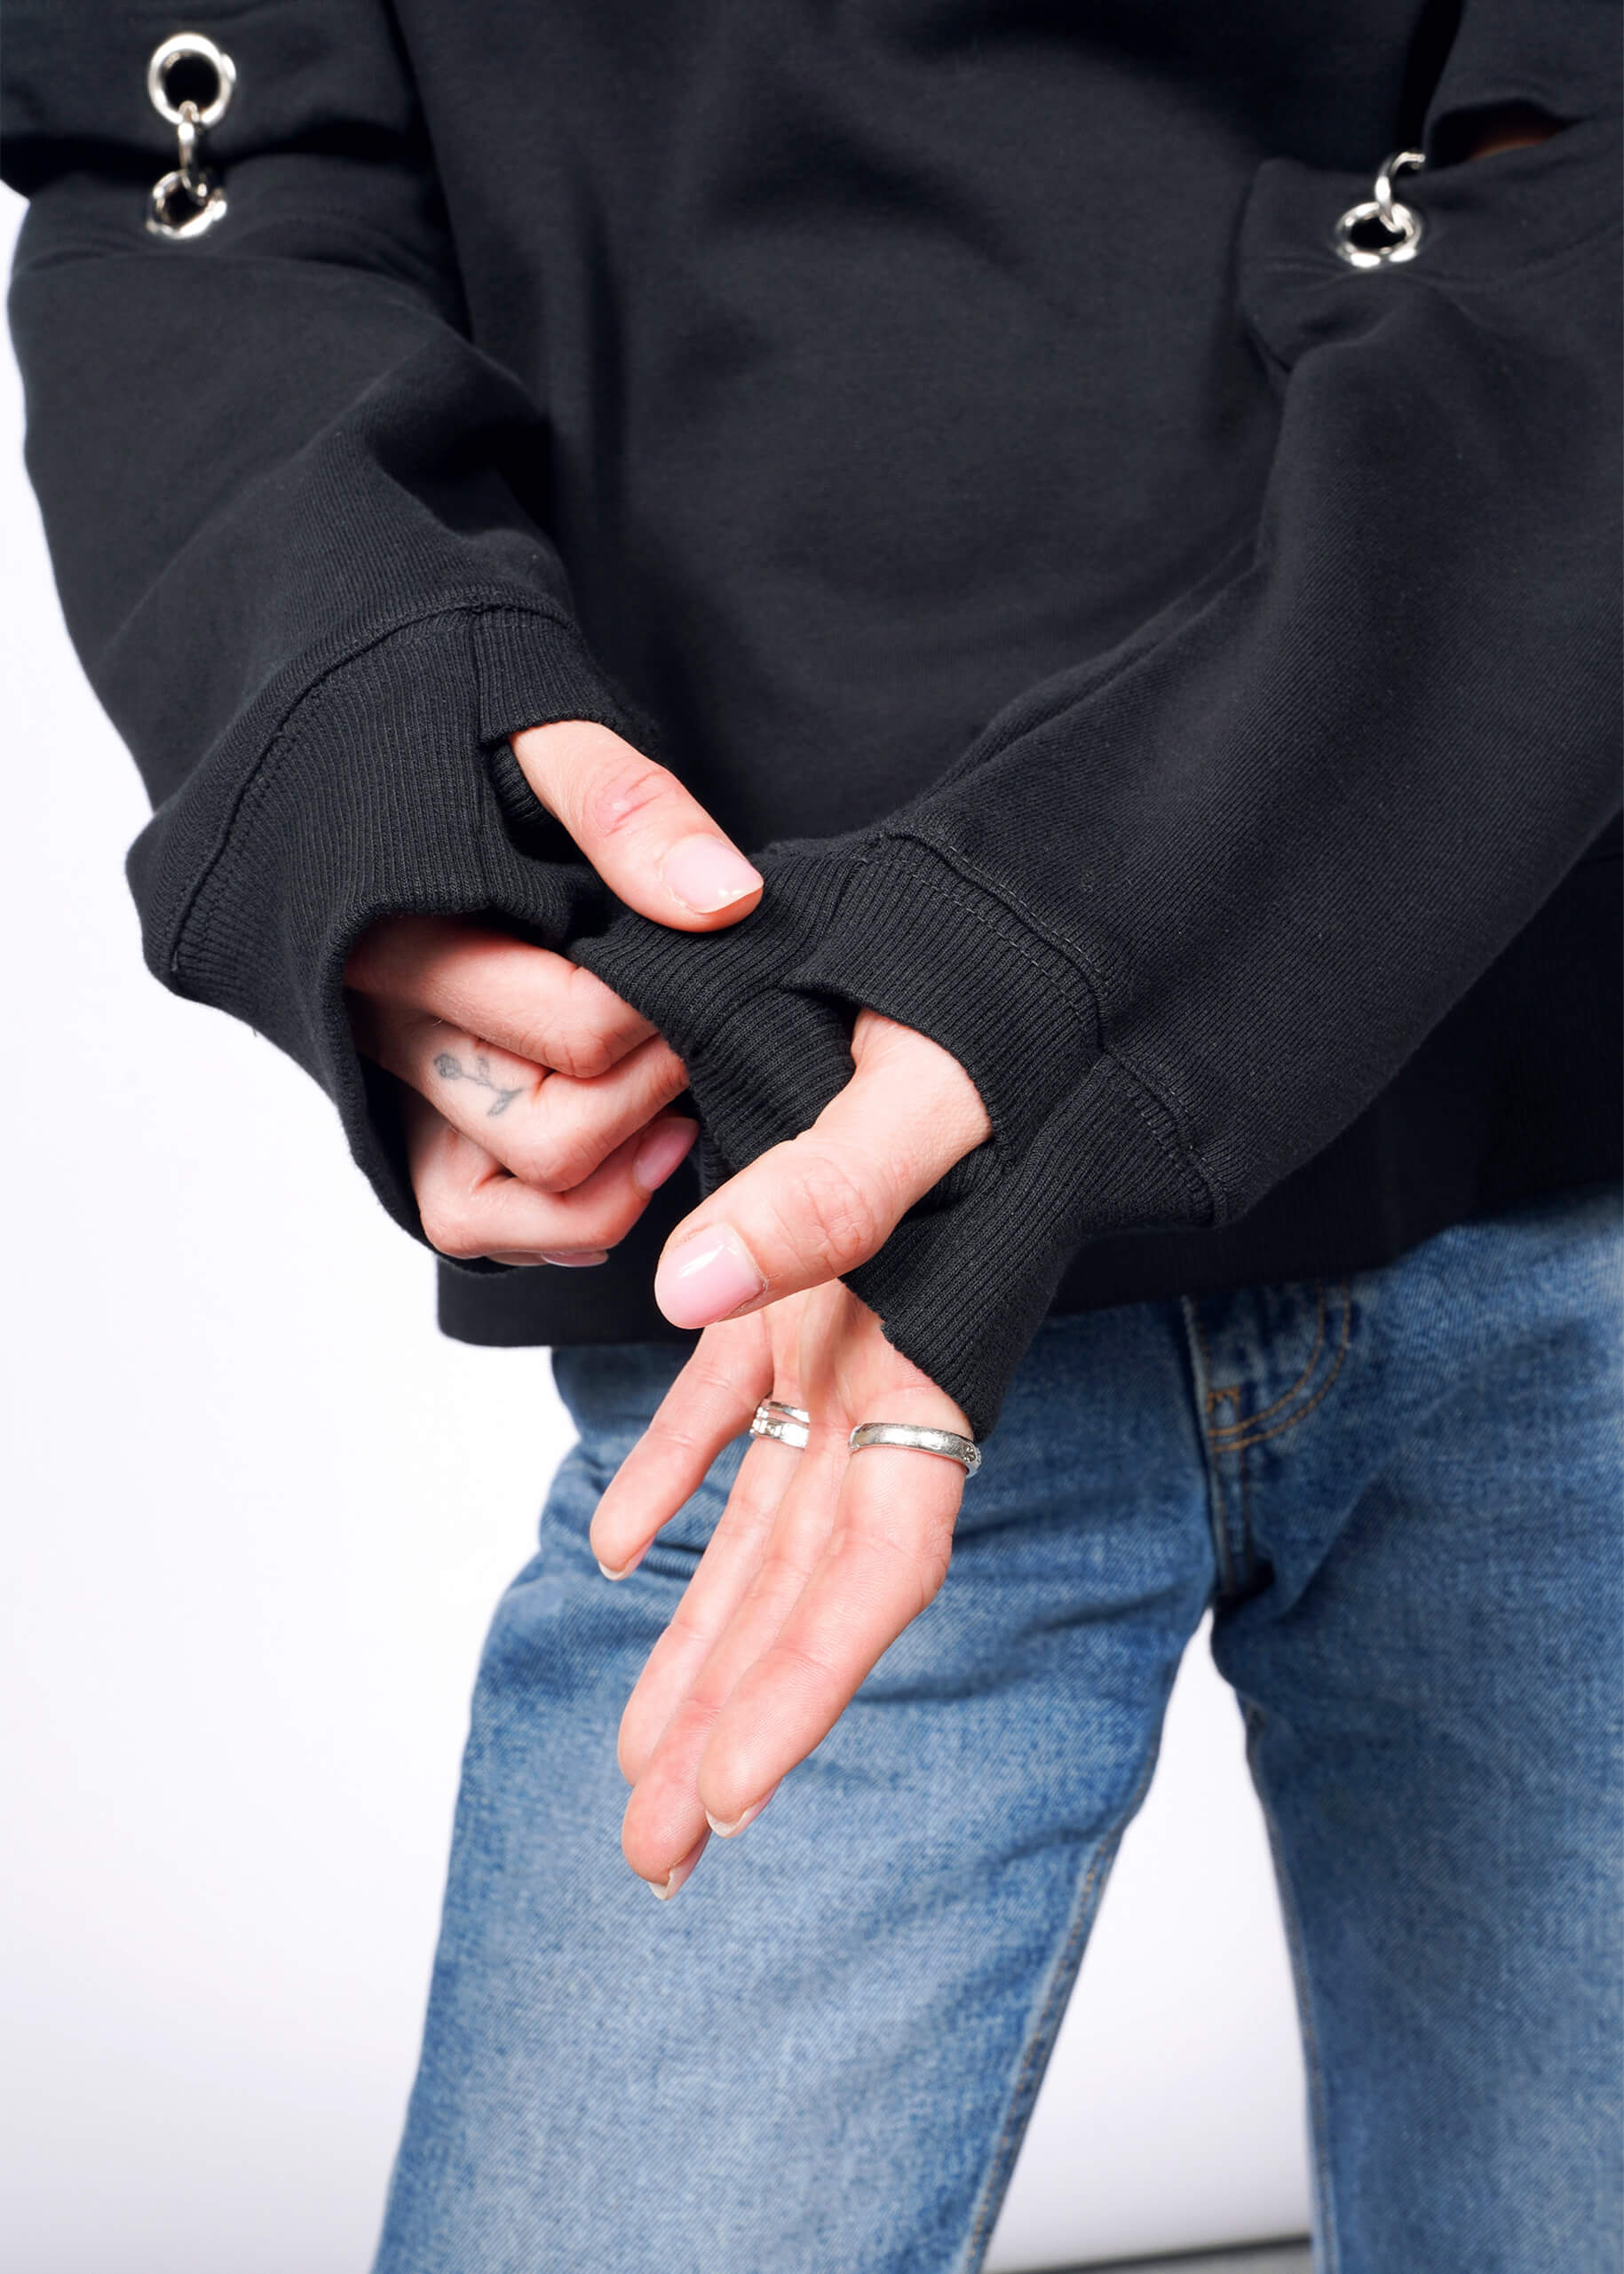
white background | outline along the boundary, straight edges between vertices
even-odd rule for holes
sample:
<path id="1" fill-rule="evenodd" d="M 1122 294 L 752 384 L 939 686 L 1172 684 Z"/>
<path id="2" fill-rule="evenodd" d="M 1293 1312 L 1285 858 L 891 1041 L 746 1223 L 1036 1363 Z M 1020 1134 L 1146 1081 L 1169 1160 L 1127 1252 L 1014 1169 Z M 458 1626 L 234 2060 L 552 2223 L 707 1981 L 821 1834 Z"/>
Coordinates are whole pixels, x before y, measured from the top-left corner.
<path id="1" fill-rule="evenodd" d="M 0 399 L 5 784 L 7 1355 L 3 1911 L 4 2092 L 0 2133 L 6 2264 L 34 2274 L 363 2274 L 416 2048 L 471 1676 L 488 1607 L 530 1550 L 537 1504 L 568 1435 L 542 1352 L 471 1351 L 436 1335 L 427 1259 L 388 1224 L 345 1158 L 331 1110 L 302 1074 L 242 1029 L 167 995 L 144 973 L 120 861 L 146 811 L 135 772 L 83 681 L 61 628 L 35 509 L 20 470 L 19 392 L 8 362 Z M 1160 1776 L 1113 1877 L 988 2263 L 1007 2270 L 1295 2231 L 1307 2224 L 1300 2064 L 1278 1914 L 1234 1709 L 1199 1643 L 1179 1679 Z"/>

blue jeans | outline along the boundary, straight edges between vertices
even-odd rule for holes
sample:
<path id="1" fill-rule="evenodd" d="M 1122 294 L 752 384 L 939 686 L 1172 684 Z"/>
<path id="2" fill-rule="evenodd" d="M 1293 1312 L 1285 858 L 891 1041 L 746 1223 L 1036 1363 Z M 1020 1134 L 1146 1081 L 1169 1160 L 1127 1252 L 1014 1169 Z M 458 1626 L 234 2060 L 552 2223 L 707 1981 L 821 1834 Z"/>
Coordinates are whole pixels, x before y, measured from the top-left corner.
<path id="1" fill-rule="evenodd" d="M 1174 1669 L 1209 1604 L 1216 1660 L 1240 1698 L 1284 1894 L 1311 2082 L 1319 2266 L 1343 2274 L 1602 2274 L 1620 2258 L 1620 1218 L 1614 1198 L 1589 1193 L 1446 1232 L 1393 1265 L 1335 1285 L 1294 1285 L 1050 1320 L 1032 1349 L 964 1509 L 948 1583 L 760 1820 L 661 1906 L 621 1862 L 615 1731 L 623 1700 L 701 1553 L 740 1457 L 735 1446 L 628 1583 L 604 1583 L 587 1545 L 594 1501 L 671 1378 L 678 1357 L 661 1345 L 561 1351 L 556 1373 L 581 1432 L 546 1505 L 539 1552 L 502 1598 L 479 1673 L 424 2054 L 387 2213 L 376 2274 L 964 2274 L 984 2252 L 1117 1842 L 1147 1787 Z"/>

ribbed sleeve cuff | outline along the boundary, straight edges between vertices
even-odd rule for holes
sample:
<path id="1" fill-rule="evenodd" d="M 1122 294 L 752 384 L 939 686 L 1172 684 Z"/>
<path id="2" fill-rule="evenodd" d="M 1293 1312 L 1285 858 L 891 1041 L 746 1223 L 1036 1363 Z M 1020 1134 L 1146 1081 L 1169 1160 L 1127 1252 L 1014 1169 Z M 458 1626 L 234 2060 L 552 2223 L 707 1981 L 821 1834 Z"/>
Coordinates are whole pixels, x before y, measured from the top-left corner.
<path id="1" fill-rule="evenodd" d="M 963 1406 L 978 1435 L 992 1428 L 1010 1377 L 1079 1245 L 1096 1233 L 1210 1221 L 1211 1200 L 1168 1113 L 1105 1047 L 1088 978 L 1068 957 L 937 852 L 914 839 L 885 835 L 760 857 L 766 888 L 759 910 L 736 927 L 709 936 L 680 935 L 620 912 L 599 934 L 573 939 L 570 951 L 654 1020 L 684 1056 L 707 1135 L 706 1182 L 710 1185 L 808 1126 L 851 1076 L 850 1031 L 857 1008 L 867 1006 L 931 1036 L 956 1058 L 978 1085 L 994 1137 L 923 1200 L 849 1284 L 880 1315 L 893 1343 Z"/>
<path id="2" fill-rule="evenodd" d="M 847 1279 L 852 1289 L 883 1320 L 889 1339 L 963 1406 L 978 1438 L 991 1431 L 1015 1370 L 1048 1311 L 1065 1269 L 1089 1239 L 1114 1232 L 1206 1224 L 1210 1219 L 1206 1196 L 1137 1081 L 1110 1057 L 1101 1057 L 1074 1089 L 1058 1097 L 1026 1146 L 1015 1151 L 994 1143 L 968 1161 L 907 1217 L 878 1255 Z"/>
<path id="3" fill-rule="evenodd" d="M 336 1099 L 353 1154 L 392 1217 L 419 1238 L 423 1233 L 386 1089 L 354 1051 L 342 975 L 350 949 L 374 920 L 397 915 L 482 916 L 552 944 L 592 918 L 602 889 L 582 863 L 535 859 L 520 849 L 492 777 L 492 759 L 516 727 L 569 717 L 594 718 L 627 733 L 636 723 L 566 622 L 534 609 L 461 608 L 398 626 L 332 663 L 287 702 L 273 731 L 253 748 L 223 749 L 196 768 L 139 839 L 130 863 L 150 965 L 172 989 L 240 1017 L 289 1052 Z"/>
<path id="4" fill-rule="evenodd" d="M 820 856 L 778 853 L 763 860 L 766 890 L 759 907 L 738 925 L 706 936 L 676 932 L 619 907 L 601 930 L 580 932 L 570 940 L 570 954 L 651 1018 L 687 1064 L 703 1127 L 702 1180 L 709 1189 L 773 1145 L 807 1127 L 851 1077 L 851 1008 L 827 994 L 805 989 L 799 971 L 828 928 L 848 880 L 844 863 Z"/>

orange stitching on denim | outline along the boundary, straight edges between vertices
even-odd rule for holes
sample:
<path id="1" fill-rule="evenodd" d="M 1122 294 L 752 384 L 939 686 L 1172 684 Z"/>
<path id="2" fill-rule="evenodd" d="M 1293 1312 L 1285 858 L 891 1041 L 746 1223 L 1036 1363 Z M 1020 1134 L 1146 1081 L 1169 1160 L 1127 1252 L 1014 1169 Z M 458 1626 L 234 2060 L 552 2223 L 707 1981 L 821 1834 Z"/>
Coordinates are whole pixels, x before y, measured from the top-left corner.
<path id="1" fill-rule="evenodd" d="M 1199 1311 L 1199 1298 L 1189 1298 L 1188 1313 L 1200 1351 L 1207 1386 L 1204 1395 L 1204 1408 L 1209 1414 L 1216 1405 L 1227 1399 L 1238 1398 L 1240 1392 L 1237 1388 L 1219 1390 L 1213 1386 L 1213 1367 L 1210 1351 Z"/>
<path id="2" fill-rule="evenodd" d="M 1347 1357 L 1351 1343 L 1352 1311 L 1351 1281 L 1345 1280 L 1340 1283 L 1344 1312 L 1341 1338 L 1335 1360 L 1326 1379 L 1316 1392 L 1301 1408 L 1271 1429 L 1249 1437 L 1229 1440 L 1224 1450 L 1239 1452 L 1283 1434 L 1298 1425 L 1327 1396 L 1338 1377 Z"/>
<path id="3" fill-rule="evenodd" d="M 1325 1343 L 1327 1321 L 1325 1287 L 1321 1281 L 1317 1283 L 1317 1325 L 1316 1338 L 1311 1354 L 1295 1383 L 1269 1406 L 1256 1414 L 1248 1414 L 1221 1427 L 1219 1434 L 1238 1432 L 1252 1429 L 1287 1406 L 1303 1389 L 1311 1378 L 1319 1364 Z M 1238 1449 L 1232 1446 L 1224 1449 Z"/>

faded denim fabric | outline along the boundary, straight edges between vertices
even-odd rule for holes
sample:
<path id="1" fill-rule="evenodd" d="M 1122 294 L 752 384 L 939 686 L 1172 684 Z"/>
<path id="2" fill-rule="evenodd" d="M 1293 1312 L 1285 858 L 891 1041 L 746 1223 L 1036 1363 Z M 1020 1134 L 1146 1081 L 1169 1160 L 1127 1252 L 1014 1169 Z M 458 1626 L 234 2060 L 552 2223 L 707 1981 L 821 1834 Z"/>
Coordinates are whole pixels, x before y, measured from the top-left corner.
<path id="1" fill-rule="evenodd" d="M 830 1737 L 737 1842 L 716 1844 L 675 1902 L 657 1905 L 620 1859 L 615 1730 L 623 1701 L 709 1536 L 740 1454 L 734 1446 L 629 1582 L 605 1583 L 587 1546 L 594 1501 L 672 1376 L 677 1355 L 659 1345 L 560 1351 L 556 1372 L 582 1434 L 547 1501 L 539 1553 L 502 1598 L 479 1674 L 422 2066 L 391 2195 L 376 2274 L 967 2274 L 983 2254 L 1117 1842 L 1147 1787 L 1175 1667 L 1208 1604 L 1218 1663 L 1240 1696 L 1282 1882 L 1310 2056 L 1321 2267 L 1338 2274 L 1595 2274 L 1620 2266 L 1620 1739 L 1624 1576 L 1620 1508 L 1620 1215 L 1615 1197 L 1589 1193 L 1447 1232 L 1389 1268 L 1351 1279 L 1052 1319 L 1038 1336 L 964 1507 L 951 1575 L 939 1600 L 888 1654 Z"/>

